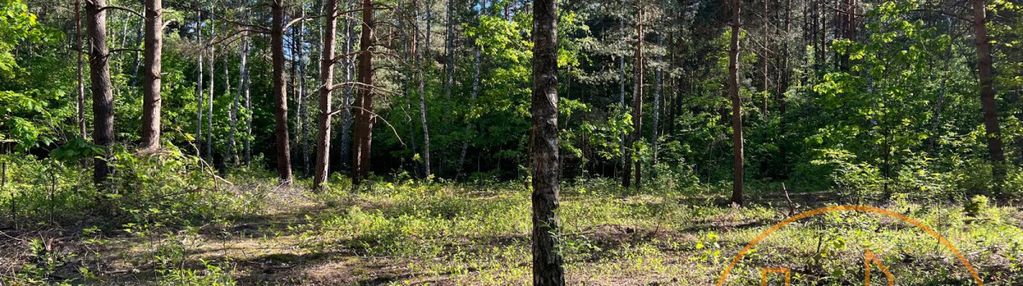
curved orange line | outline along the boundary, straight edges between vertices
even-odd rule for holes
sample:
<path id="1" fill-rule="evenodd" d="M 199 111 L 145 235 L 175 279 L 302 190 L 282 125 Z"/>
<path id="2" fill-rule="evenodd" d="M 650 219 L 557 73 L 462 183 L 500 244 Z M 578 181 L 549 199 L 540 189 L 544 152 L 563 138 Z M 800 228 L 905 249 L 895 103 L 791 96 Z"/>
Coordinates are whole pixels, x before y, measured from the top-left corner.
<path id="1" fill-rule="evenodd" d="M 797 214 L 771 226 L 771 227 L 761 233 L 742 249 L 733 259 L 720 275 L 716 284 L 718 286 L 723 286 L 730 273 L 735 266 L 751 249 L 757 245 L 772 233 L 787 225 L 799 220 L 825 213 L 840 211 L 854 211 L 879 214 L 895 218 L 912 225 L 924 231 L 929 235 L 939 240 L 939 243 L 949 249 L 967 269 L 970 273 L 974 281 L 980 286 L 984 285 L 978 273 L 973 267 L 971 263 L 960 253 L 960 251 L 941 235 L 929 227 L 919 221 L 899 213 L 875 207 L 856 205 L 840 205 L 820 208 Z"/>

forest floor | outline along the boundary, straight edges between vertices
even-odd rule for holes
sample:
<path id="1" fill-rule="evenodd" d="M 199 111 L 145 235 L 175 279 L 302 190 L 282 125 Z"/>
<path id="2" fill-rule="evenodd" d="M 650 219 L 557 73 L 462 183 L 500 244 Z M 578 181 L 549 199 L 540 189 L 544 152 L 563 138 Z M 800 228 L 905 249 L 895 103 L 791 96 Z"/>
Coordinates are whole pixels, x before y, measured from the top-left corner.
<path id="1" fill-rule="evenodd" d="M 25 281 L 125 285 L 527 285 L 531 282 L 529 193 L 523 184 L 463 185 L 437 184 L 432 185 L 377 183 L 369 190 L 353 193 L 339 191 L 317 194 L 299 189 L 268 188 L 257 184 L 234 187 L 236 193 L 262 189 L 267 203 L 247 214 L 189 227 L 160 226 L 134 227 L 112 233 L 87 228 L 7 232 L 0 239 L 0 266 L 18 275 L 0 280 L 18 284 Z M 831 193 L 792 193 L 791 202 L 778 193 L 751 195 L 752 206 L 736 208 L 723 204 L 720 197 L 703 193 L 625 193 L 607 183 L 566 186 L 561 197 L 562 247 L 569 285 L 713 285 L 738 251 L 767 228 L 796 213 L 821 207 L 838 196 Z M 832 212 L 803 219 L 779 229 L 754 248 L 731 272 L 730 285 L 759 285 L 763 267 L 790 268 L 794 285 L 858 285 L 864 282 L 864 252 L 876 253 L 900 285 L 972 285 L 969 271 L 947 248 L 921 230 L 890 216 L 855 212 Z M 900 199 L 877 206 L 916 219 L 948 239 L 976 269 L 986 285 L 1020 285 L 1023 281 L 1023 214 L 1017 206 L 994 206 L 965 213 L 962 205 L 947 203 L 916 203 Z M 769 275 L 773 285 L 781 285 L 781 276 Z M 874 279 L 884 279 L 880 269 L 874 268 Z"/>

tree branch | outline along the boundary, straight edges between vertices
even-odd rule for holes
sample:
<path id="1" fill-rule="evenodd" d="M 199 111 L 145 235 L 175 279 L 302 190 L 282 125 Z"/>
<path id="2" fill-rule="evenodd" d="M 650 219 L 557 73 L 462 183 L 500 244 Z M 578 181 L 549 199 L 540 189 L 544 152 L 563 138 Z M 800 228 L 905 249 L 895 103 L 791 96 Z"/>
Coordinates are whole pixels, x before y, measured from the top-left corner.
<path id="1" fill-rule="evenodd" d="M 126 8 L 118 6 L 112 5 L 108 5 L 104 7 L 103 7 L 98 10 L 98 12 L 102 12 L 108 9 L 111 9 L 125 11 L 137 16 L 141 18 L 144 18 L 143 14 L 140 13 L 136 11 Z"/>

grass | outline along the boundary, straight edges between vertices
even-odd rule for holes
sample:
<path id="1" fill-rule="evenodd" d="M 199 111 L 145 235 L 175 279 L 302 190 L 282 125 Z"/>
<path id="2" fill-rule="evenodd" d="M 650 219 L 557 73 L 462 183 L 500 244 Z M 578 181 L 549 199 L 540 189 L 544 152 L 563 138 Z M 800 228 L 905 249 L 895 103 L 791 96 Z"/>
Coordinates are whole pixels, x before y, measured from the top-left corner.
<path id="1" fill-rule="evenodd" d="M 88 226 L 11 231 L 1 239 L 0 284 L 59 284 L 228 285 L 522 285 L 531 283 L 529 193 L 523 182 L 476 185 L 397 183 L 376 183 L 355 193 L 339 189 L 316 194 L 300 188 L 280 188 L 268 182 L 239 176 L 227 191 L 235 194 L 237 205 L 220 217 L 173 225 L 137 222 L 113 231 Z M 596 180 L 564 185 L 560 213 L 563 228 L 561 250 L 566 262 L 566 277 L 570 285 L 712 285 L 729 261 L 749 241 L 771 225 L 787 217 L 789 205 L 776 194 L 752 193 L 753 206 L 735 208 L 721 204 L 723 190 L 695 188 L 690 192 L 622 191 L 611 182 Z M 919 230 L 893 219 L 868 214 L 832 213 L 793 223 L 768 237 L 733 270 L 728 285 L 759 285 L 760 267 L 786 267 L 792 269 L 794 285 L 857 285 L 863 283 L 863 254 L 866 249 L 876 253 L 896 277 L 898 285 L 971 285 L 968 274 L 949 252 Z M 1023 281 L 1023 212 L 1013 206 L 992 206 L 974 201 L 968 208 L 956 203 L 919 203 L 900 198 L 879 206 L 918 219 L 949 239 L 979 271 L 987 285 L 1020 285 Z M 793 194 L 801 212 L 826 205 L 828 193 Z"/>

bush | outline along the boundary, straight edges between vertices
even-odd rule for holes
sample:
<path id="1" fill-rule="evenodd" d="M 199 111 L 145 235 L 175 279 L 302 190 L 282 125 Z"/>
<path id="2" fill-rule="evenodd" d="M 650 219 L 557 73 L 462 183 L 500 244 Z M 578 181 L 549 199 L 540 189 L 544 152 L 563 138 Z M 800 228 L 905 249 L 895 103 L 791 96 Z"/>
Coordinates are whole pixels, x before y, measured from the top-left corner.
<path id="1" fill-rule="evenodd" d="M 806 185 L 815 186 L 834 189 L 844 196 L 861 200 L 873 197 L 878 197 L 882 191 L 883 180 L 879 168 L 866 163 L 856 162 L 856 156 L 847 150 L 839 149 L 822 149 L 815 152 L 814 157 L 808 164 L 802 164 L 796 167 L 796 176 Z"/>

